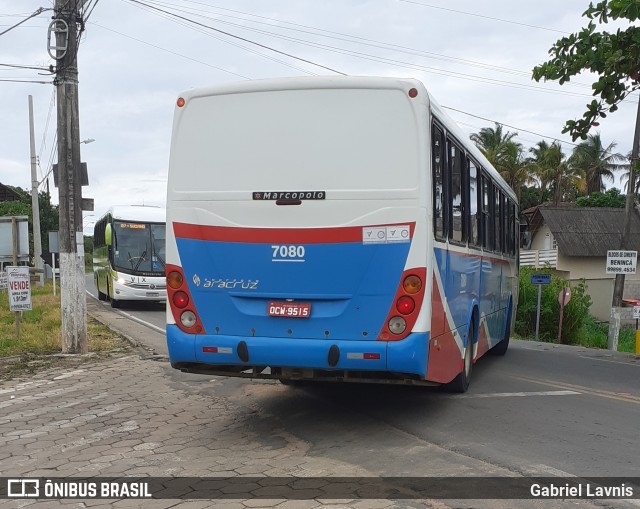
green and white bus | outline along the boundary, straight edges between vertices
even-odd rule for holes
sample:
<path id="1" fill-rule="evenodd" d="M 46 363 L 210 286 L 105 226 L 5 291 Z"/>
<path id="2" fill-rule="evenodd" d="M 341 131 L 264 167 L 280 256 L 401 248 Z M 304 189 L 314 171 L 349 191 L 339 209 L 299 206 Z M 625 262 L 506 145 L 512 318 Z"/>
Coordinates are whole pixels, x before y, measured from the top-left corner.
<path id="1" fill-rule="evenodd" d="M 140 206 L 114 206 L 96 222 L 94 229 L 94 251 L 93 255 L 94 279 L 100 301 L 109 300 L 112 307 L 116 308 L 126 301 L 151 301 L 166 302 L 165 257 L 165 209 L 160 207 Z"/>

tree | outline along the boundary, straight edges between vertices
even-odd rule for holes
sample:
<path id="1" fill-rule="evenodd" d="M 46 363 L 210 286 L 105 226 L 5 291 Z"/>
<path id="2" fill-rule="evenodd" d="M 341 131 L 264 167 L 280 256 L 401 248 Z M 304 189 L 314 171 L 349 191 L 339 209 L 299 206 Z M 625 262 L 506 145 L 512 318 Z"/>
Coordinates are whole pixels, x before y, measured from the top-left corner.
<path id="1" fill-rule="evenodd" d="M 606 148 L 604 147 L 599 133 L 588 135 L 587 140 L 580 143 L 573 151 L 569 164 L 574 168 L 584 172 L 586 180 L 586 190 L 587 194 L 598 193 L 605 191 L 604 180 L 607 180 L 613 183 L 615 179 L 615 171 L 621 169 L 625 166 L 619 163 L 627 159 L 621 154 L 612 152 L 616 146 L 615 142 L 610 143 Z"/>
<path id="2" fill-rule="evenodd" d="M 542 197 L 548 186 L 553 195 L 553 203 L 556 206 L 565 199 L 565 196 L 570 194 L 574 189 L 583 190 L 585 186 L 584 173 L 578 169 L 571 167 L 568 163 L 559 143 L 555 142 L 549 145 L 545 140 L 538 142 L 536 146 L 531 148 L 530 151 L 533 155 L 532 162 L 532 166 L 539 181 L 541 189 Z"/>
<path id="3" fill-rule="evenodd" d="M 620 192 L 617 188 L 613 188 L 604 193 L 596 192 L 586 196 L 578 197 L 576 201 L 576 205 L 582 207 L 600 207 L 623 208 L 625 207 L 625 196 L 620 194 Z"/>
<path id="4" fill-rule="evenodd" d="M 514 132 L 503 132 L 503 127 L 500 123 L 495 123 L 495 128 L 483 128 L 477 133 L 471 134 L 470 138 L 497 170 L 500 165 L 501 160 L 505 157 L 505 153 L 508 145 L 518 135 Z"/>
<path id="5" fill-rule="evenodd" d="M 625 183 L 623 188 L 625 192 L 628 191 L 630 175 L 632 152 L 631 154 L 631 150 L 626 157 L 629 164 L 624 167 L 628 170 L 621 176 L 621 181 Z M 634 168 L 635 177 L 634 181 L 635 183 L 634 188 L 635 186 L 634 193 L 636 194 L 640 194 L 640 170 L 637 166 L 636 168 Z"/>
<path id="6" fill-rule="evenodd" d="M 581 119 L 566 121 L 563 133 L 570 133 L 574 141 L 579 138 L 587 140 L 587 135 L 592 126 L 598 125 L 597 120 L 617 110 L 617 105 L 631 93 L 640 87 L 640 27 L 632 25 L 624 30 L 619 29 L 614 33 L 596 30 L 595 19 L 600 24 L 605 24 L 610 20 L 624 19 L 632 23 L 637 21 L 640 16 L 640 6 L 638 0 L 604 0 L 592 5 L 582 14 L 590 20 L 587 26 L 580 31 L 558 40 L 549 51 L 551 59 L 533 69 L 533 78 L 537 81 L 543 79 L 557 81 L 562 84 L 584 71 L 589 71 L 598 75 L 598 79 L 592 85 L 593 95 L 599 98 L 586 105 L 586 111 Z"/>
<path id="7" fill-rule="evenodd" d="M 519 200 L 522 186 L 529 183 L 533 182 L 529 171 L 530 167 L 529 161 L 524 156 L 524 150 L 521 144 L 513 139 L 519 134 L 515 132 L 504 132 L 501 124 L 496 123 L 494 128 L 483 128 L 477 133 L 471 134 L 470 138 L 476 145 L 487 159 L 508 183 L 514 191 Z"/>

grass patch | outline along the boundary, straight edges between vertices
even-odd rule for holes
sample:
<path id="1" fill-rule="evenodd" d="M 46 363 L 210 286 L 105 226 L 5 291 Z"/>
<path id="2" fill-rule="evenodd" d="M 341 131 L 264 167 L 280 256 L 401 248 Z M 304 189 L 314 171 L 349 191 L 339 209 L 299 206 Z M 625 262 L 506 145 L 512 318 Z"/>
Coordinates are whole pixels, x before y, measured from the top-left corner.
<path id="1" fill-rule="evenodd" d="M 16 313 L 10 311 L 9 307 L 7 291 L 0 291 L 0 362 L 0 379 L 9 379 L 19 375 L 30 374 L 55 365 L 75 365 L 84 362 L 121 355 L 132 352 L 132 348 L 126 340 L 90 316 L 87 319 L 87 328 L 89 356 L 80 356 L 73 360 L 52 355 L 61 353 L 61 316 L 60 295 L 53 296 L 53 288 L 50 281 L 43 288 L 32 287 L 32 310 L 21 313 L 19 338 L 15 322 Z M 7 357 L 12 358 L 10 362 Z"/>
<path id="2" fill-rule="evenodd" d="M 598 323 L 592 316 L 588 316 L 584 321 L 577 335 L 577 340 L 572 344 L 590 348 L 607 349 L 608 343 L 608 323 Z M 618 352 L 635 353 L 635 329 L 630 326 L 623 326 L 620 330 L 619 335 Z M 534 338 L 517 336 L 519 339 L 530 340 Z M 545 341 L 541 337 L 540 341 Z"/>

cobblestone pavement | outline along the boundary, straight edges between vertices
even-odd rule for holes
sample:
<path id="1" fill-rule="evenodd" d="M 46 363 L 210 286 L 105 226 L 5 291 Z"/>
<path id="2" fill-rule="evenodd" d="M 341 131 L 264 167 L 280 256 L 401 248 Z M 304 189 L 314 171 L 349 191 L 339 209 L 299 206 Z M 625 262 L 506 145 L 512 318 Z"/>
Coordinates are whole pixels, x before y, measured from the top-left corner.
<path id="1" fill-rule="evenodd" d="M 368 416 L 350 411 L 347 399 L 336 405 L 334 392 L 293 389 L 271 381 L 251 381 L 184 374 L 172 369 L 162 355 L 155 355 L 149 345 L 157 344 L 158 338 L 147 338 L 152 330 L 99 307 L 95 302 L 88 302 L 92 315 L 107 323 L 112 315 L 116 317 L 110 325 L 145 348 L 136 349 L 137 354 L 69 367 L 52 368 L 29 377 L 0 383 L 0 476 L 54 478 L 87 476 L 116 477 L 278 477 L 292 477 L 308 500 L 249 498 L 193 500 L 105 500 L 0 500 L 0 507 L 146 508 L 217 509 L 239 509 L 261 507 L 282 509 L 345 508 L 363 509 L 412 508 L 472 508 L 483 509 L 595 507 L 583 501 L 535 501 L 531 500 L 473 501 L 438 501 L 414 499 L 323 499 L 320 477 L 430 476 L 518 476 L 509 470 L 442 448 Z M 273 491 L 265 490 L 260 495 L 269 496 Z"/>
<path id="2" fill-rule="evenodd" d="M 269 446 L 248 421 L 254 418 L 250 413 L 238 412 L 230 397 L 211 398 L 182 390 L 179 384 L 171 383 L 173 372 L 166 363 L 149 360 L 134 355 L 70 370 L 52 369 L 29 380 L 14 380 L 0 385 L 0 474 L 13 477 L 122 476 L 179 476 L 200 477 L 265 476 L 367 476 L 375 475 L 349 463 L 306 455 L 306 443 L 279 437 Z M 55 507 L 59 506 L 107 508 L 153 507 L 240 509 L 247 507 L 268 507 L 309 509 L 322 506 L 331 508 L 446 507 L 438 503 L 411 501 L 402 504 L 381 500 L 359 500 L 293 501 L 255 499 L 245 500 L 94 500 L 36 501 L 24 500 L 3 500 L 2 507 Z"/>

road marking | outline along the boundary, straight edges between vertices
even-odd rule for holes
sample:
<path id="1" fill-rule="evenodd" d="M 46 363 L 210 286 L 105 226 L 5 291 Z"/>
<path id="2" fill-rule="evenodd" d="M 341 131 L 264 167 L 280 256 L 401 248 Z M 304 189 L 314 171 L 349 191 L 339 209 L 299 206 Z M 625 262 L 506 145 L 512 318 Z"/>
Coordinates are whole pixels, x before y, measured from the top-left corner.
<path id="1" fill-rule="evenodd" d="M 150 328 L 160 333 L 165 334 L 166 330 L 163 328 L 154 325 L 130 314 L 121 310 L 117 310 L 117 312 L 127 317 L 132 320 Z M 89 290 L 86 290 L 86 293 L 92 297 L 97 300 L 96 296 L 90 293 Z"/>
<path id="2" fill-rule="evenodd" d="M 141 319 L 134 316 L 126 312 L 119 310 L 118 312 L 124 315 L 130 319 L 136 322 L 146 326 L 154 330 L 163 334 L 165 334 L 166 330 L 160 327 L 154 325 Z"/>
<path id="3" fill-rule="evenodd" d="M 627 365 L 627 366 L 640 367 L 640 363 L 636 364 L 629 362 L 625 362 L 612 360 L 593 357 L 580 355 L 578 357 L 590 360 L 594 360 L 596 361 L 613 363 Z"/>
<path id="4" fill-rule="evenodd" d="M 547 386 L 568 390 L 574 390 L 584 394 L 592 395 L 631 403 L 640 404 L 640 397 L 627 393 L 619 393 L 595 389 L 583 386 L 566 383 L 552 380 L 538 379 L 512 375 L 512 378 L 537 384 Z"/>
<path id="5" fill-rule="evenodd" d="M 456 396 L 456 399 L 465 398 L 483 398 L 506 397 L 517 397 L 540 396 L 556 396 L 579 395 L 582 393 L 571 390 L 558 390 L 556 391 L 548 391 L 526 392 L 493 393 L 479 394 L 468 394 Z"/>

